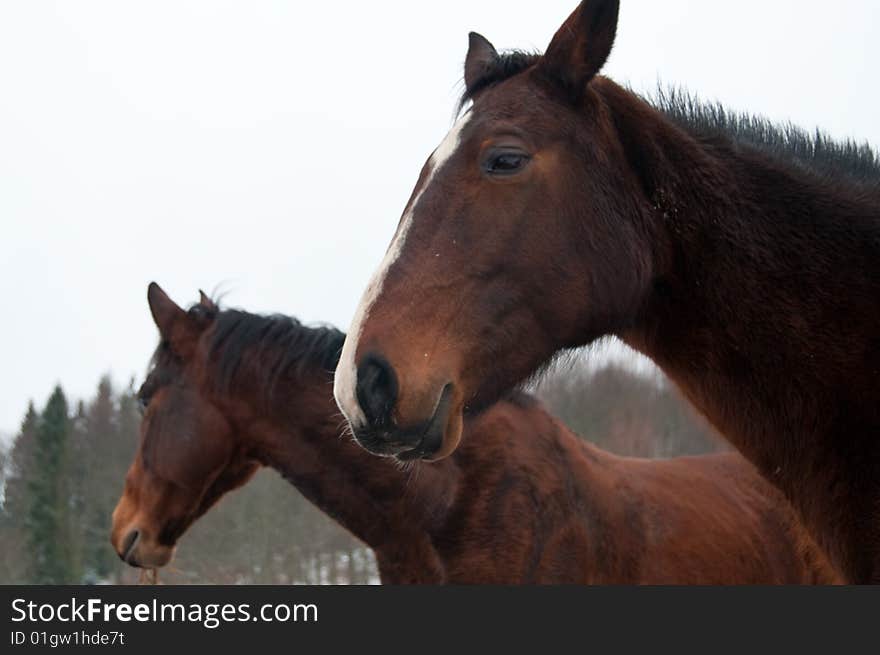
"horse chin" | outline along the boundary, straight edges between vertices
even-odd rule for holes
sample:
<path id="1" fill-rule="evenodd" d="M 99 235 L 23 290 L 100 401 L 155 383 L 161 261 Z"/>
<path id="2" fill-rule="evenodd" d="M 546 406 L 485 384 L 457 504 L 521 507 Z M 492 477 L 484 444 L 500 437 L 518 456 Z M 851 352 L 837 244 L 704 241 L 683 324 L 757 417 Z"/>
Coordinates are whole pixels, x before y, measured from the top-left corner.
<path id="1" fill-rule="evenodd" d="M 434 461 L 447 457 L 455 450 L 461 440 L 463 419 L 463 404 L 460 393 L 452 383 L 447 383 L 436 398 L 433 411 L 429 419 L 402 427 L 398 425 L 354 428 L 352 432 L 355 441 L 364 449 L 377 456 L 394 458 L 404 463 L 417 460 Z"/>
<path id="2" fill-rule="evenodd" d="M 125 553 L 121 556 L 124 561 L 131 566 L 138 568 L 149 569 L 159 569 L 169 564 L 172 560 L 176 550 L 176 546 L 170 546 L 154 545 L 143 543 L 137 543 Z"/>
<path id="3" fill-rule="evenodd" d="M 147 569 L 159 569 L 164 567 L 170 563 L 173 559 L 176 547 L 162 547 L 143 554 L 138 553 L 136 566 Z"/>

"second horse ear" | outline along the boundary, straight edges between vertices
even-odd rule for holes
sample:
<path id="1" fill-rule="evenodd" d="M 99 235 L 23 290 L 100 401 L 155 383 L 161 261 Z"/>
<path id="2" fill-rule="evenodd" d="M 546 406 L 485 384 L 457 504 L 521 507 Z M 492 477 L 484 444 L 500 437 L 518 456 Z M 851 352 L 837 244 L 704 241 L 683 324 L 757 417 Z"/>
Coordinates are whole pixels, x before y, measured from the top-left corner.
<path id="1" fill-rule="evenodd" d="M 219 311 L 217 305 L 204 291 L 200 289 L 199 291 L 200 299 L 199 304 L 205 309 L 212 313 Z"/>
<path id="2" fill-rule="evenodd" d="M 498 58 L 498 53 L 492 44 L 484 36 L 472 31 L 469 35 L 469 46 L 465 61 L 464 77 L 467 94 L 472 96 L 487 72 Z"/>
<path id="3" fill-rule="evenodd" d="M 619 12 L 619 0 L 583 0 L 556 33 L 536 68 L 543 76 L 566 92 L 573 101 L 580 102 L 588 84 L 602 68 L 608 59 L 615 41 Z"/>
<path id="4" fill-rule="evenodd" d="M 183 358 L 189 357 L 195 349 L 195 345 L 200 331 L 190 316 L 170 298 L 158 284 L 152 281 L 148 287 L 147 297 L 151 313 L 163 341 L 167 342 L 175 354 Z"/>

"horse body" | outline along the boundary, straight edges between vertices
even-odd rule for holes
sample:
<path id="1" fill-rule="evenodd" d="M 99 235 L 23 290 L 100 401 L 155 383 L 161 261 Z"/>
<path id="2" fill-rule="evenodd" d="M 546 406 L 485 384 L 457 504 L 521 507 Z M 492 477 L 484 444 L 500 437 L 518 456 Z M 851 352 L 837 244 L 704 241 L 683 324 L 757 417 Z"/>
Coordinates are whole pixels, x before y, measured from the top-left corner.
<path id="1" fill-rule="evenodd" d="M 504 583 L 515 570 L 522 582 L 606 584 L 800 584 L 828 583 L 837 579 L 823 554 L 810 539 L 781 495 L 736 453 L 657 460 L 617 457 L 581 440 L 552 417 L 533 398 L 522 395 L 495 405 L 468 424 L 465 443 L 450 459 L 460 472 L 459 493 L 467 493 L 468 503 L 452 505 L 445 528 L 431 537 L 451 580 L 465 580 L 483 570 L 481 582 Z"/>
<path id="2" fill-rule="evenodd" d="M 392 460 L 372 456 L 340 433 L 327 370 L 341 347 L 341 332 L 303 327 L 289 319 L 218 310 L 206 302 L 195 318 L 181 310 L 174 321 L 195 322 L 195 327 L 159 326 L 168 337 L 140 394 L 146 405 L 141 445 L 114 516 L 113 543 L 126 562 L 144 566 L 167 561 L 167 553 L 191 523 L 227 491 L 244 482 L 258 464 L 274 467 L 320 509 L 374 549 L 383 583 L 491 583 L 720 584 L 831 583 L 838 576 L 797 521 L 789 504 L 744 460 L 734 453 L 656 461 L 616 457 L 580 440 L 545 411 L 537 400 L 524 394 L 511 394 L 469 422 L 467 439 L 453 456 L 435 464 L 414 462 L 404 467 Z M 189 348 L 176 345 L 174 334 L 191 334 L 195 341 Z M 152 291 L 153 305 L 171 302 L 159 292 Z M 154 315 L 175 315 L 172 310 L 154 310 Z"/>
<path id="3" fill-rule="evenodd" d="M 462 438 L 462 417 L 487 406 L 562 351 L 613 333 L 655 360 L 717 428 L 790 498 L 817 540 L 852 582 L 880 582 L 880 164 L 871 149 L 784 131 L 752 118 L 733 124 L 723 112 L 650 103 L 597 74 L 615 42 L 618 1 L 584 0 L 553 38 L 544 55 L 500 54 L 483 38 L 472 34 L 465 69 L 467 111 L 440 166 L 429 160 L 395 238 L 394 255 L 380 267 L 378 290 L 364 296 L 356 332 L 348 341 L 336 377 L 338 403 L 362 446 L 378 454 L 437 459 L 452 454 Z"/>

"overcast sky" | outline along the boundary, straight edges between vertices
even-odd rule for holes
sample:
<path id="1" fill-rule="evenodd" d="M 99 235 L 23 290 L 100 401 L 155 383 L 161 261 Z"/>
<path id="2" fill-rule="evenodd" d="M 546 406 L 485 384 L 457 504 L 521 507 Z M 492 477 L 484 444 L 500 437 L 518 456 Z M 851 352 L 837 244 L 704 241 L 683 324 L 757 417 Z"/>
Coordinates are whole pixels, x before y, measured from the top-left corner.
<path id="1" fill-rule="evenodd" d="M 90 397 L 102 372 L 111 372 L 119 385 L 142 375 L 157 338 L 145 301 L 146 284 L 155 279 L 182 304 L 222 284 L 228 304 L 256 311 L 279 311 L 347 327 L 363 287 L 386 247 L 423 162 L 450 127 L 469 30 L 478 30 L 500 47 L 543 49 L 576 2 L 488 0 L 333 2 L 163 2 L 0 0 L 0 323 L 0 433 L 16 430 L 30 397 L 41 406 L 57 381 L 74 397 Z M 815 2 L 784 0 L 623 0 L 617 45 L 605 73 L 638 89 L 651 90 L 659 79 L 740 108 L 880 145 L 880 97 L 876 68 L 880 58 L 880 4 L 874 0 Z"/>

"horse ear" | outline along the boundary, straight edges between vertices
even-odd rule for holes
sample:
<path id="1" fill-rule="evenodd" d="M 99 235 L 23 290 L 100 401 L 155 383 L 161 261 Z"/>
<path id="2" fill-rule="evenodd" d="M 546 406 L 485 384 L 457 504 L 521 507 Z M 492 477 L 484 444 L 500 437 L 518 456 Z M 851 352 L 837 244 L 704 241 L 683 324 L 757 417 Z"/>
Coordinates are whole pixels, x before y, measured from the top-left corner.
<path id="1" fill-rule="evenodd" d="M 149 307 L 155 323 L 159 330 L 162 339 L 168 342 L 175 353 L 181 356 L 187 356 L 192 352 L 198 335 L 197 327 L 189 315 L 170 298 L 158 284 L 151 282 L 149 286 L 147 295 Z"/>
<path id="2" fill-rule="evenodd" d="M 483 36 L 475 32 L 469 32 L 469 46 L 465 61 L 464 77 L 467 93 L 471 94 L 492 64 L 497 60 L 498 54 L 493 45 Z"/>
<path id="3" fill-rule="evenodd" d="M 199 292 L 200 299 L 199 304 L 211 313 L 215 313 L 219 310 L 216 304 L 204 291 L 200 289 Z"/>
<path id="4" fill-rule="evenodd" d="M 583 0 L 555 34 L 537 67 L 542 74 L 558 85 L 562 86 L 572 99 L 579 102 L 589 82 L 603 67 L 612 49 L 615 39 L 619 13 L 619 0 Z"/>

